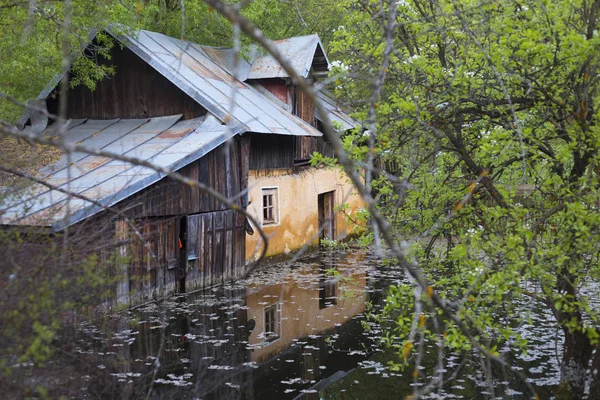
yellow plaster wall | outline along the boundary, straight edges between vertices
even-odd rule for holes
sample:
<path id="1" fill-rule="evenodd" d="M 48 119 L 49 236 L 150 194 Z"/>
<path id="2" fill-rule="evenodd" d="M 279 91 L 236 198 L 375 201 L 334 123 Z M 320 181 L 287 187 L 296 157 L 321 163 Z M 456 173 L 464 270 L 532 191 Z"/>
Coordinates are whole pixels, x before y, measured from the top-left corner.
<path id="1" fill-rule="evenodd" d="M 289 169 L 272 170 L 251 170 L 249 174 L 249 198 L 251 202 L 247 210 L 260 221 L 262 221 L 262 188 L 277 187 L 279 200 L 279 224 L 262 227 L 269 238 L 267 256 L 285 253 L 298 249 L 306 244 L 318 244 L 318 195 L 326 192 L 335 191 L 335 207 L 345 203 L 350 206 L 346 212 L 352 216 L 364 203 L 344 173 L 334 168 L 311 168 L 295 174 Z M 337 213 L 336 218 L 336 239 L 342 239 L 352 232 L 353 226 L 342 213 Z M 259 252 L 260 235 L 255 230 L 254 236 L 246 235 L 246 259 L 251 260 L 257 256 Z"/>

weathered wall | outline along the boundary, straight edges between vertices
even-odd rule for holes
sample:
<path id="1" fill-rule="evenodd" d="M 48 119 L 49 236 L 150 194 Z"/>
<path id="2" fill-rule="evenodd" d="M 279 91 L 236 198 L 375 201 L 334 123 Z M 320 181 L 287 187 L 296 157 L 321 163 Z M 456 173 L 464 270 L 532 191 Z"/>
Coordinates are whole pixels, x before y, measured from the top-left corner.
<path id="1" fill-rule="evenodd" d="M 99 63 L 115 66 L 115 75 L 106 77 L 97 83 L 94 91 L 82 85 L 69 89 L 67 117 L 72 119 L 81 118 L 109 119 L 116 118 L 142 118 L 183 114 L 184 119 L 194 118 L 206 114 L 206 110 L 194 100 L 184 93 L 147 63 L 128 49 L 115 45 L 111 51 L 112 59 L 107 61 L 99 55 Z M 47 105 L 49 113 L 58 114 L 59 91 L 57 87 L 47 100 Z"/>
<path id="2" fill-rule="evenodd" d="M 299 173 L 292 173 L 292 169 L 262 170 L 250 170 L 248 184 L 251 203 L 248 207 L 248 211 L 260 221 L 262 221 L 262 188 L 277 187 L 279 200 L 279 220 L 277 224 L 263 227 L 266 234 L 270 237 L 267 256 L 286 253 L 299 248 L 306 244 L 318 244 L 319 237 L 318 232 L 319 227 L 318 218 L 318 195 L 326 192 L 335 191 L 335 206 L 347 203 L 350 207 L 347 212 L 353 214 L 364 204 L 345 175 L 337 169 L 331 168 L 309 168 Z M 347 222 L 345 216 L 339 212 L 336 216 L 336 238 L 341 239 L 347 236 L 353 230 L 353 225 Z M 257 245 L 260 241 L 260 236 L 256 231 L 255 235 L 246 235 L 246 259 L 250 260 L 257 256 Z"/>
<path id="3" fill-rule="evenodd" d="M 134 218 L 147 217 L 178 216 L 208 212 L 227 210 L 226 206 L 196 187 L 192 187 L 164 177 L 162 180 L 144 189 L 122 201 L 117 207 L 123 211 L 124 215 Z M 245 200 L 243 196 L 235 197 L 245 190 L 247 184 L 248 158 L 248 143 L 245 137 L 237 137 L 228 143 L 223 144 L 196 161 L 178 170 L 179 174 L 207 185 L 228 198 L 234 198 L 237 203 L 243 206 Z"/>
<path id="4" fill-rule="evenodd" d="M 197 188 L 182 184 L 166 177 L 158 182 L 132 195 L 115 206 L 116 210 L 122 210 L 122 215 L 133 219 L 140 234 L 144 236 L 144 242 L 140 241 L 138 236 L 124 221 L 105 211 L 94 217 L 100 227 L 110 223 L 114 228 L 113 242 L 122 245 L 119 249 L 120 255 L 127 258 L 128 265 L 118 265 L 123 276 L 116 291 L 119 300 L 135 303 L 148 299 L 154 290 L 182 291 L 218 283 L 241 276 L 245 270 L 245 217 L 225 206 Z M 237 137 L 229 143 L 221 145 L 198 160 L 177 171 L 182 175 L 208 185 L 228 198 L 234 198 L 239 206 L 243 206 L 247 200 L 241 194 L 247 186 L 248 157 L 249 147 L 246 138 Z"/>

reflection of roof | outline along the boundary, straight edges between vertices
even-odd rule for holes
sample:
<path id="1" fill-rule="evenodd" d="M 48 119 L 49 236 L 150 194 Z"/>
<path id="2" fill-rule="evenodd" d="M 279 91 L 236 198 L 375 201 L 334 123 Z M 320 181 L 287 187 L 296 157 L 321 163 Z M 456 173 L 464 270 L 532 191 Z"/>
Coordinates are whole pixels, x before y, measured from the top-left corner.
<path id="1" fill-rule="evenodd" d="M 150 162 L 159 167 L 177 170 L 197 160 L 227 140 L 233 134 L 211 114 L 204 117 L 180 121 L 181 115 L 146 119 L 78 120 L 72 122 L 63 140 L 72 144 L 78 143 L 85 147 L 116 153 Z M 94 200 L 105 206 L 111 206 L 160 180 L 164 175 L 146 167 L 134 166 L 130 163 L 99 156 L 76 152 L 63 156 L 56 162 L 39 171 L 38 176 L 49 184 Z M 0 224 L 50 226 L 57 231 L 91 216 L 102 210 L 101 206 L 76 198 L 70 198 L 67 204 L 68 195 L 39 184 L 35 184 L 26 190 L 4 199 L 3 207 L 6 211 L 0 218 Z M 44 132 L 52 136 L 53 125 Z"/>
<path id="2" fill-rule="evenodd" d="M 222 121 L 228 121 L 236 133 L 248 132 L 281 134 L 299 136 L 321 136 L 320 132 L 299 118 L 283 110 L 248 85 L 237 79 L 225 67 L 233 62 L 225 55 L 212 48 L 204 47 L 194 43 L 177 39 L 157 33 L 141 30 L 137 36 L 117 36 L 126 46 L 179 88 Z"/>

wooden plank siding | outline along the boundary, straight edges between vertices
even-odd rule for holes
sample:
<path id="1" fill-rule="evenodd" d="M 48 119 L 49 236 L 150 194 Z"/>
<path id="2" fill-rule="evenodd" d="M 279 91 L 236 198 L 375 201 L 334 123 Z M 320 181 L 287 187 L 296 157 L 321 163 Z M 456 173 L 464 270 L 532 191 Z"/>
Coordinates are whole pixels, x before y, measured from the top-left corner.
<path id="1" fill-rule="evenodd" d="M 67 103 L 68 107 L 67 117 L 73 119 L 83 118 L 98 119 L 129 118 L 140 118 L 164 116 L 183 114 L 183 119 L 190 119 L 206 114 L 205 109 L 140 58 L 128 49 L 115 45 L 111 51 L 112 59 L 107 60 L 98 55 L 99 64 L 115 66 L 115 74 L 104 78 L 96 84 L 96 88 L 92 90 L 85 86 L 81 85 L 69 89 Z M 47 99 L 48 111 L 52 114 L 58 114 L 59 91 L 57 87 Z"/>
<path id="2" fill-rule="evenodd" d="M 300 165 L 306 165 L 314 152 L 318 152 L 326 156 L 333 157 L 333 150 L 323 137 L 297 137 L 291 138 L 280 136 L 279 137 L 252 135 L 252 149 L 250 157 L 250 169 L 268 169 L 289 168 Z M 264 79 L 259 82 L 262 86 L 286 104 L 290 105 L 294 114 L 314 127 L 322 128 L 315 117 L 314 106 L 306 94 L 296 86 L 288 85 L 284 79 Z"/>
<path id="3" fill-rule="evenodd" d="M 264 79 L 260 80 L 260 84 L 266 89 L 274 95 L 285 104 L 291 104 L 290 93 L 289 86 L 287 85 L 285 80 L 278 78 L 273 78 L 271 79 Z"/>
<path id="4" fill-rule="evenodd" d="M 117 290 L 117 296 L 149 294 L 152 290 L 165 287 L 171 290 L 210 285 L 243 275 L 245 264 L 245 217 L 217 201 L 197 188 L 179 183 L 167 177 L 155 184 L 131 196 L 116 206 L 122 215 L 116 218 L 114 213 L 103 212 L 92 219 L 102 226 L 110 222 L 113 227 L 113 236 L 115 244 L 119 243 L 119 251 L 129 264 L 125 267 L 126 277 Z M 211 187 L 228 198 L 235 198 L 234 202 L 241 207 L 247 206 L 247 194 L 239 195 L 247 189 L 249 164 L 249 138 L 237 137 L 231 141 L 220 146 L 203 157 L 178 171 L 182 175 Z M 143 238 L 143 242 L 123 220 L 123 216 L 130 218 Z"/>
<path id="5" fill-rule="evenodd" d="M 182 184 L 168 178 L 165 178 L 155 184 L 131 196 L 122 202 L 119 206 L 124 215 L 137 218 L 144 217 L 177 216 L 224 210 L 228 208 L 198 188 Z M 245 164 L 241 161 L 242 157 L 246 157 L 247 149 L 244 148 L 246 140 L 236 136 L 233 140 L 218 147 L 200 159 L 182 168 L 177 172 L 187 178 L 192 179 L 209 186 L 226 197 L 233 198 L 247 188 L 247 172 L 243 171 Z M 240 206 L 245 206 L 243 198 L 238 197 L 233 201 Z"/>
<path id="6" fill-rule="evenodd" d="M 295 147 L 295 137 L 291 136 L 277 135 L 252 134 L 250 137 L 250 149 L 249 166 L 250 170 L 267 169 L 292 168 L 294 164 L 295 154 L 294 145 Z"/>
<path id="7" fill-rule="evenodd" d="M 241 276 L 243 271 L 238 266 L 245 264 L 245 217 L 232 210 L 193 215 L 187 216 L 188 230 L 187 263 L 187 277 L 194 282 L 194 286 L 205 286 L 224 281 L 224 277 L 232 278 Z"/>

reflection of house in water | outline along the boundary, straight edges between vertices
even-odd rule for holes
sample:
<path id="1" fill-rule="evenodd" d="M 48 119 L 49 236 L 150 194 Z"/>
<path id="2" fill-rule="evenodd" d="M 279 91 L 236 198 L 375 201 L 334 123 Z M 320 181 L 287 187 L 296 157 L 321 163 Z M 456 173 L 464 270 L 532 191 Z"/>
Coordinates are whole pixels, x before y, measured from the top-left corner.
<path id="1" fill-rule="evenodd" d="M 134 341 L 121 348 L 120 359 L 126 361 L 118 367 L 117 373 L 141 373 L 142 378 L 152 376 L 154 358 L 160 352 L 161 369 L 155 378 L 155 398 L 201 399 L 243 399 L 286 398 L 292 395 L 284 391 L 290 387 L 281 382 L 293 383 L 298 396 L 298 387 L 307 388 L 338 371 L 348 369 L 348 354 L 332 352 L 323 334 L 336 328 L 335 335 L 339 334 L 335 347 L 352 349 L 360 338 L 360 321 L 353 318 L 365 310 L 367 277 L 365 271 L 338 264 L 336 277 L 328 274 L 325 267 L 305 264 L 282 277 L 279 283 L 201 293 L 198 298 L 189 297 L 184 301 L 167 303 L 169 311 L 165 319 L 156 311 L 142 312 L 137 316 L 143 320 L 135 329 L 139 331 Z M 131 399 L 144 395 L 148 387 L 139 380 L 136 385 L 125 386 Z M 161 321 L 167 321 L 162 330 Z"/>
<path id="2" fill-rule="evenodd" d="M 307 271 L 304 282 L 290 281 L 269 286 L 249 287 L 247 295 L 248 319 L 255 321 L 255 327 L 248 340 L 253 349 L 252 361 L 263 362 L 278 354 L 288 347 L 297 339 L 315 335 L 343 324 L 356 315 L 364 311 L 366 278 L 365 272 L 346 275 L 340 267 L 340 277 L 328 276 L 324 270 L 317 276 Z"/>

